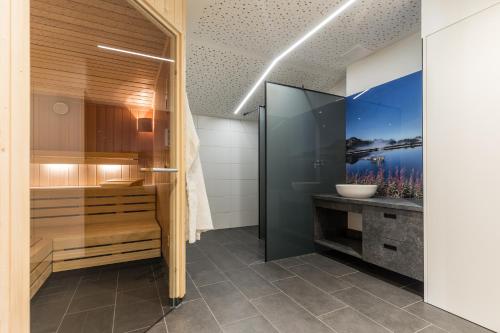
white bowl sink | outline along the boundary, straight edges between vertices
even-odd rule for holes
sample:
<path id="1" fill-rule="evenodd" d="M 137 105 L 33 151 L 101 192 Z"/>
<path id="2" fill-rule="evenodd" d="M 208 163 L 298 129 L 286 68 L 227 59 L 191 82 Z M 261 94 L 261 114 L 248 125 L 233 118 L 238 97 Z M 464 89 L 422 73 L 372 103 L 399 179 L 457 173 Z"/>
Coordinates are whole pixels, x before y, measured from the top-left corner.
<path id="1" fill-rule="evenodd" d="M 339 195 L 349 198 L 364 199 L 372 197 L 376 193 L 377 189 L 377 185 L 372 185 L 350 184 L 337 184 L 336 189 Z"/>

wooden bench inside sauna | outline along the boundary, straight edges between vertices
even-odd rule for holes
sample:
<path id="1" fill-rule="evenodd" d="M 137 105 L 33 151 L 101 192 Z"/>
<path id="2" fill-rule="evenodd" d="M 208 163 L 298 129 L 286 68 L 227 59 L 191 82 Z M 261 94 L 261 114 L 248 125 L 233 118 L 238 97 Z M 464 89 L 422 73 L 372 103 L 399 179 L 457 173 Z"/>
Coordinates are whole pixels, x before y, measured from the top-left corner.
<path id="1" fill-rule="evenodd" d="M 154 186 L 142 186 L 126 188 L 81 188 L 37 189 L 32 191 L 32 221 L 41 238 L 52 239 L 53 255 L 53 268 L 54 272 L 154 257 L 160 256 L 160 229 L 155 217 L 156 196 Z"/>
<path id="2" fill-rule="evenodd" d="M 161 256 L 161 229 L 157 219 L 157 189 L 150 174 L 140 172 L 140 153 L 93 152 L 46 151 L 33 151 L 31 168 L 32 186 L 30 192 L 32 242 L 31 247 L 31 297 L 37 292 L 48 278 L 52 272 L 57 272 L 159 257 Z"/>

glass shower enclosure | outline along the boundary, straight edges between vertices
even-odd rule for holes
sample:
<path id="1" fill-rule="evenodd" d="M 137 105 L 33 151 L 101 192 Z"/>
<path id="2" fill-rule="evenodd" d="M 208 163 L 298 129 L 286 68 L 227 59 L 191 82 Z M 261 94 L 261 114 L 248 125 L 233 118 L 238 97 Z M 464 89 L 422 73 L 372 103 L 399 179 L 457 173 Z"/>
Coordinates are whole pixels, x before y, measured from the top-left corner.
<path id="1" fill-rule="evenodd" d="M 266 261 L 306 254 L 314 251 L 313 232 L 313 212 L 312 195 L 318 193 L 335 193 L 335 184 L 345 183 L 345 99 L 340 96 L 274 83 L 266 82 L 266 107 L 259 110 L 259 149 L 260 235 L 266 242 Z"/>

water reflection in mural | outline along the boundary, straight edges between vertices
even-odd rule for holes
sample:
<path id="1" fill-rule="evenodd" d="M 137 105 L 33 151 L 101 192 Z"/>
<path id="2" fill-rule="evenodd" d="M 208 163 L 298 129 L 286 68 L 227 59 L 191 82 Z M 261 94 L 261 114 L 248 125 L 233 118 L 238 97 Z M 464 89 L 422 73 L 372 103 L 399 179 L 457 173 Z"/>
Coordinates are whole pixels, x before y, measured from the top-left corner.
<path id="1" fill-rule="evenodd" d="M 395 197 L 422 198 L 422 71 L 417 72 L 348 97 L 346 107 L 346 143 L 347 179 L 348 183 L 371 184 L 379 184 L 378 195 Z"/>

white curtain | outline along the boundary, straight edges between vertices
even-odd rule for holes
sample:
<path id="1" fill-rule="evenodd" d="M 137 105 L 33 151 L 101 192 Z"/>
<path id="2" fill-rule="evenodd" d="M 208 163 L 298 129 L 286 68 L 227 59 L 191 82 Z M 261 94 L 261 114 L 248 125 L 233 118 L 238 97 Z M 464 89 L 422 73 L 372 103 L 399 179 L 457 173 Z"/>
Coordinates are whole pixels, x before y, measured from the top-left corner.
<path id="1" fill-rule="evenodd" d="M 188 207 L 187 230 L 186 240 L 187 238 L 190 244 L 200 239 L 201 233 L 213 229 L 213 225 L 204 179 L 202 167 L 199 155 L 199 139 L 195 127 L 194 122 L 186 95 L 185 102 L 185 121 L 186 149 L 185 153 L 186 165 L 186 186 Z"/>

